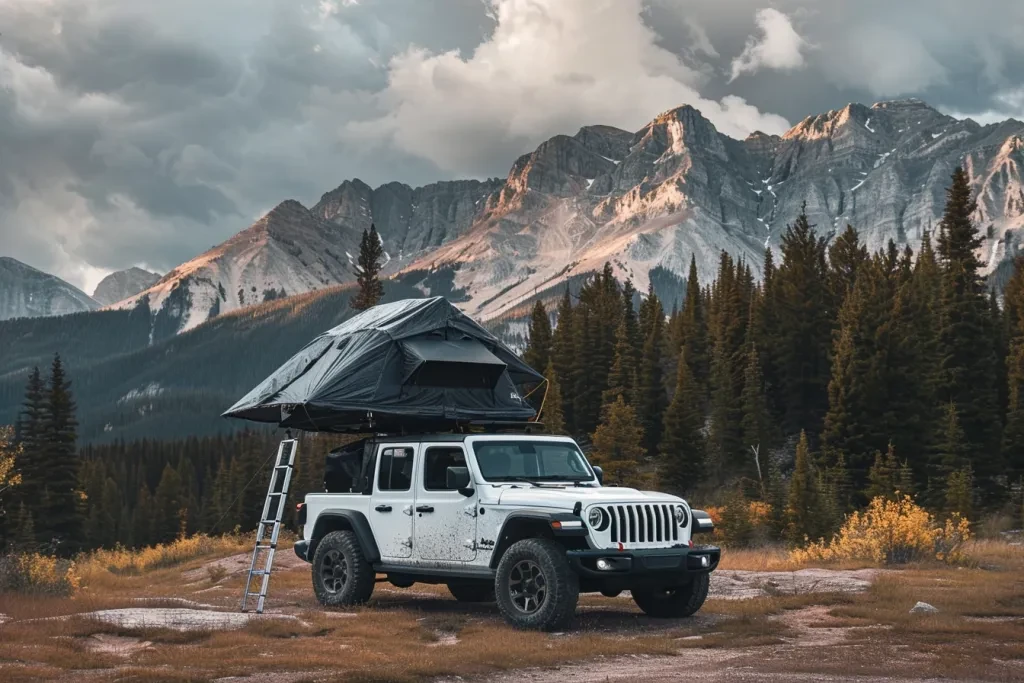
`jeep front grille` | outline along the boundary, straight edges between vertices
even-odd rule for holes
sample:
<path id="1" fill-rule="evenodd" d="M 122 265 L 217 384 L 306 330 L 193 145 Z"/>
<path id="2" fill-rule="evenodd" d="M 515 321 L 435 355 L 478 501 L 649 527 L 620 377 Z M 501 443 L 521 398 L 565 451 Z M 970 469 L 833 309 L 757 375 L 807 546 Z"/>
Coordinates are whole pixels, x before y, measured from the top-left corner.
<path id="1" fill-rule="evenodd" d="M 672 504 L 621 504 L 601 507 L 611 520 L 607 528 L 611 543 L 649 544 L 654 542 L 659 544 L 679 541 L 679 527 L 675 522 Z"/>

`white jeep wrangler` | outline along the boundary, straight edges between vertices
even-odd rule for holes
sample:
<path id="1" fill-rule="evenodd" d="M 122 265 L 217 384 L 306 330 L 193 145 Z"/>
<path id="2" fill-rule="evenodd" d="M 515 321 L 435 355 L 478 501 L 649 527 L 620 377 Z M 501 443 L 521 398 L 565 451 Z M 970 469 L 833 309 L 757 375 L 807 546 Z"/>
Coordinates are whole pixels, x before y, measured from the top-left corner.
<path id="1" fill-rule="evenodd" d="M 297 556 L 311 563 L 313 587 L 318 600 L 325 606 L 349 606 L 367 602 L 378 579 L 405 588 L 417 582 L 446 584 L 457 601 L 495 601 L 507 621 L 516 627 L 549 630 L 563 629 L 572 619 L 580 592 L 598 592 L 613 598 L 626 589 L 643 612 L 656 617 L 685 617 L 696 613 L 707 597 L 710 573 L 720 561 L 719 547 L 693 545 L 693 535 L 712 531 L 711 519 L 676 496 L 601 485 L 602 471 L 590 465 L 572 438 L 523 434 L 443 434 L 411 437 L 373 437 L 341 451 L 332 471 L 340 474 L 324 493 L 310 493 L 298 507 L 303 539 L 294 545 Z"/>

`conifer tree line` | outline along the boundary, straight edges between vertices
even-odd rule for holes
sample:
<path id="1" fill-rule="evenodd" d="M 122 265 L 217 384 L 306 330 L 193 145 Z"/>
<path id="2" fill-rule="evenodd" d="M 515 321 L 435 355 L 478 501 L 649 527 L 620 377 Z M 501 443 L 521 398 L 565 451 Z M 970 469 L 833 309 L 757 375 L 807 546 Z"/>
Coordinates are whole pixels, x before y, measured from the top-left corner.
<path id="1" fill-rule="evenodd" d="M 958 167 L 948 188 L 946 210 L 935 235 L 926 234 L 917 253 L 891 242 L 877 253 L 869 253 L 852 225 L 832 240 L 817 235 L 804 214 L 785 230 L 779 255 L 767 250 L 759 283 L 749 263 L 722 252 L 714 282 L 702 287 L 692 259 L 682 307 L 667 312 L 651 288 L 636 309 L 633 283 L 615 281 L 610 264 L 585 284 L 575 299 L 566 290 L 552 316 L 541 301 L 535 304 L 524 358 L 536 368 L 546 368 L 550 386 L 542 421 L 576 437 L 604 467 L 608 481 L 719 499 L 723 489 L 772 504 L 779 532 L 794 539 L 827 534 L 848 511 L 885 492 L 901 491 L 936 509 L 969 515 L 981 508 L 995 508 L 1020 495 L 1024 471 L 1024 263 L 1020 260 L 1001 300 L 986 285 L 975 251 L 981 243 L 967 174 Z"/>
<path id="2" fill-rule="evenodd" d="M 16 485 L 0 485 L 0 549 L 43 552 L 66 556 L 100 547 L 137 547 L 169 542 L 181 536 L 201 532 L 213 534 L 255 530 L 262 510 L 269 481 L 269 459 L 276 454 L 280 436 L 269 430 L 246 430 L 220 436 L 163 441 L 143 440 L 77 448 L 75 410 L 70 381 L 59 356 L 55 356 L 48 378 L 35 367 L 27 383 L 22 413 L 9 444 L 5 436 L 3 454 L 13 453 L 13 467 L 9 473 L 5 464 L 5 482 L 17 476 Z M 302 439 L 291 489 L 302 492 L 323 490 L 323 453 L 352 438 L 311 434 Z M 294 506 L 288 506 L 284 522 L 294 524 Z"/>

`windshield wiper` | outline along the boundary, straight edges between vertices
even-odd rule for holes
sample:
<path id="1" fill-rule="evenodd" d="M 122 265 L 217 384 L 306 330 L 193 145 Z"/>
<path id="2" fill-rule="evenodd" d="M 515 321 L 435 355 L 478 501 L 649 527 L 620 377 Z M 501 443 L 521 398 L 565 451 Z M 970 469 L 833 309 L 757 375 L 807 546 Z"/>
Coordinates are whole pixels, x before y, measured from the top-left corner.
<path id="1" fill-rule="evenodd" d="M 499 479 L 495 479 L 493 483 L 519 483 L 517 482 L 529 483 L 535 486 L 541 486 L 543 482 L 566 482 L 575 485 L 592 482 L 594 480 L 587 480 L 557 475 L 538 475 L 534 477 L 510 475 Z"/>
<path id="2" fill-rule="evenodd" d="M 533 478 L 521 476 L 504 476 L 499 479 L 495 479 L 490 482 L 496 484 L 513 483 L 528 483 L 539 487 L 541 484 Z"/>

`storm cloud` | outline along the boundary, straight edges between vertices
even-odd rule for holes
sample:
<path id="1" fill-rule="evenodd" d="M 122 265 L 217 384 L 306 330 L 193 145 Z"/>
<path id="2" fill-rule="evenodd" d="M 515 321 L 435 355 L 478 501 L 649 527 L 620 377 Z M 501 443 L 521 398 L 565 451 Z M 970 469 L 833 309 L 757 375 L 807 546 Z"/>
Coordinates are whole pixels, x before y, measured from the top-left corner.
<path id="1" fill-rule="evenodd" d="M 951 113 L 987 122 L 1024 114 L 1024 6 L 1016 0 L 902 0 L 774 0 L 270 0 L 177 0 L 173 3 L 142 3 L 125 0 L 5 0 L 0 5 L 0 251 L 89 289 L 105 272 L 134 265 L 165 271 L 236 232 L 286 197 L 310 204 L 348 177 L 376 184 L 395 179 L 415 185 L 446 178 L 504 176 L 515 157 L 552 135 L 598 122 L 635 130 L 664 109 L 687 103 L 700 108 L 722 131 L 739 137 L 757 129 L 778 133 L 807 115 L 859 102 L 916 95 Z"/>

